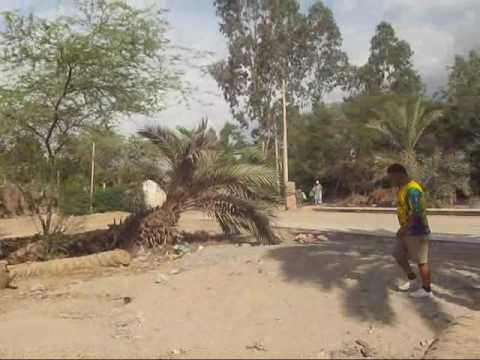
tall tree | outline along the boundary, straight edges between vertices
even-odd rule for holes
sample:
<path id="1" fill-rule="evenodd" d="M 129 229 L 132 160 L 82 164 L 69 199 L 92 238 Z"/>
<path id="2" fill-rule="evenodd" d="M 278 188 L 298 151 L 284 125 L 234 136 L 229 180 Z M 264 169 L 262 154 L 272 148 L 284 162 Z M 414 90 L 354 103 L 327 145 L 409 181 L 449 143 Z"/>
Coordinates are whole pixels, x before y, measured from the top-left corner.
<path id="1" fill-rule="evenodd" d="M 480 52 L 476 51 L 472 51 L 466 56 L 456 56 L 454 63 L 450 71 L 448 85 L 443 94 L 443 104 L 446 105 L 446 119 L 436 131 L 436 136 L 445 146 L 449 150 L 461 150 L 465 152 L 469 155 L 472 168 L 472 177 L 473 183 L 477 189 L 480 189 L 480 74 Z"/>
<path id="2" fill-rule="evenodd" d="M 412 167 L 416 165 L 417 159 L 416 149 L 420 140 L 430 126 L 435 122 L 442 118 L 443 112 L 438 109 L 431 109 L 424 104 L 422 98 L 412 97 L 400 98 L 395 101 L 390 101 L 384 104 L 380 107 L 372 110 L 373 118 L 369 126 L 382 134 L 400 156 L 401 160 L 407 165 Z"/>
<path id="3" fill-rule="evenodd" d="M 0 57 L 0 70 L 3 75 L 0 81 L 0 123 L 9 125 L 15 133 L 30 135 L 41 144 L 43 154 L 49 163 L 44 174 L 32 173 L 36 178 L 27 184 L 19 184 L 42 224 L 44 234 L 49 235 L 53 225 L 55 207 L 58 202 L 58 159 L 71 139 L 82 130 L 97 124 L 110 125 L 119 115 L 150 114 L 163 107 L 164 94 L 169 90 L 178 88 L 178 74 L 169 67 L 172 57 L 167 55 L 169 43 L 166 37 L 166 23 L 161 12 L 133 8 L 123 1 L 92 0 L 77 0 L 77 13 L 72 16 L 60 16 L 52 20 L 44 19 L 31 15 L 26 17 L 17 12 L 4 12 L 4 31 L 0 32 L 0 43 L 2 50 Z"/>
<path id="4" fill-rule="evenodd" d="M 0 84 L 0 120 L 8 122 L 19 131 L 33 135 L 40 141 L 48 158 L 53 161 L 66 145 L 71 135 L 86 127 L 99 123 L 110 124 L 117 115 L 134 113 L 149 114 L 162 107 L 165 92 L 176 87 L 176 74 L 168 68 L 169 58 L 165 55 L 168 44 L 165 34 L 166 23 L 161 12 L 136 9 L 121 1 L 98 0 L 94 3 L 88 0 L 78 1 L 78 13 L 71 17 L 60 17 L 50 20 L 30 16 L 26 17 L 14 12 L 4 13 L 5 29 L 0 35 L 0 40 L 3 50 L 0 60 L 0 69 L 4 75 Z"/>
<path id="5" fill-rule="evenodd" d="M 279 130 L 283 131 L 283 175 L 284 183 L 288 182 L 287 100 L 289 106 L 300 104 L 305 100 L 320 99 L 324 92 L 336 85 L 337 73 L 346 67 L 346 56 L 340 49 L 342 40 L 331 11 L 318 0 L 310 9 L 308 15 L 301 13 L 298 0 L 261 0 L 257 1 L 245 0 L 216 0 L 215 4 L 220 21 L 220 31 L 228 38 L 229 56 L 227 60 L 215 64 L 212 68 L 212 73 L 222 90 L 235 118 L 245 127 L 252 122 L 259 128 L 255 133 L 261 135 L 265 152 L 269 153 L 273 142 L 278 174 L 279 143 L 278 138 Z M 279 126 L 278 115 L 283 113 L 283 123 Z"/>
<path id="6" fill-rule="evenodd" d="M 420 76 L 413 67 L 412 60 L 413 52 L 409 44 L 405 41 L 398 38 L 392 25 L 386 22 L 381 22 L 377 27 L 374 35 L 371 40 L 370 53 L 367 64 L 353 70 L 353 78 L 350 86 L 354 93 L 359 93 L 365 95 L 378 95 L 378 94 L 391 91 L 403 95 L 412 95 L 419 94 L 423 91 L 423 87 Z"/>
<path id="7" fill-rule="evenodd" d="M 212 65 L 211 71 L 229 104 L 235 119 L 245 126 L 252 124 L 260 129 L 256 133 L 263 138 L 266 149 L 270 149 L 278 129 L 277 122 L 281 113 L 282 85 L 286 81 L 287 95 L 290 106 L 297 104 L 313 95 L 319 98 L 336 83 L 339 68 L 344 68 L 347 56 L 340 50 L 342 40 L 331 11 L 319 1 L 312 6 L 308 15 L 302 14 L 297 0 L 261 0 L 257 1 L 245 0 L 216 0 L 215 4 L 220 22 L 220 30 L 227 39 L 229 54 L 228 59 Z"/>
<path id="8" fill-rule="evenodd" d="M 446 101 L 449 108 L 450 125 L 457 129 L 449 129 L 456 131 L 456 135 L 460 135 L 463 139 L 456 139 L 455 141 L 461 140 L 463 144 L 472 142 L 480 139 L 480 52 L 473 51 L 467 56 L 457 56 L 450 72 L 448 86 L 444 95 Z"/>

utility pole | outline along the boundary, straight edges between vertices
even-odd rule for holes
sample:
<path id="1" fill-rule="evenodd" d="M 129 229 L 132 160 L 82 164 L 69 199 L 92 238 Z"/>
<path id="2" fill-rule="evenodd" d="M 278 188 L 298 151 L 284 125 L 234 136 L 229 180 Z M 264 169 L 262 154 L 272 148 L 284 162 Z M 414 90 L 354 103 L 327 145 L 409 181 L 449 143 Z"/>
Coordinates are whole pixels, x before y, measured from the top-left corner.
<path id="1" fill-rule="evenodd" d="M 91 172 L 90 191 L 90 213 L 93 213 L 93 208 L 94 188 L 94 184 L 95 164 L 95 142 L 92 143 L 92 148 L 91 167 Z"/>
<path id="2" fill-rule="evenodd" d="M 289 182 L 288 173 L 288 140 L 287 121 L 287 117 L 286 94 L 286 82 L 284 79 L 282 82 L 282 87 L 283 109 L 283 173 L 284 191 L 285 209 L 288 210 L 288 180 Z"/>
<path id="3" fill-rule="evenodd" d="M 280 168 L 280 160 L 278 134 L 277 122 L 275 119 L 274 124 L 274 137 L 275 157 L 275 164 L 277 184 L 277 190 L 280 195 L 281 192 L 281 184 L 280 177 L 281 179 Z"/>

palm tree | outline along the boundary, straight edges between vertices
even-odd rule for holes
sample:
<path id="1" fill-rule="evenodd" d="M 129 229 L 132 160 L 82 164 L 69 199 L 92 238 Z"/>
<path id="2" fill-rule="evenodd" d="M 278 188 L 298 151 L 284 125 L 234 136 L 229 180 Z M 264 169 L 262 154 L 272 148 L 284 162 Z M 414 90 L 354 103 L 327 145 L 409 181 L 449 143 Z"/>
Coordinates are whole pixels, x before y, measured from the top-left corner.
<path id="1" fill-rule="evenodd" d="M 394 148 L 395 152 L 400 153 L 400 159 L 408 166 L 415 166 L 417 159 L 416 152 L 416 148 L 421 138 L 429 127 L 443 116 L 442 111 L 437 109 L 432 109 L 426 106 L 421 98 L 414 98 L 410 97 L 401 99 L 394 101 L 390 100 L 380 107 L 372 110 L 373 118 L 368 126 L 373 129 L 379 131 Z"/>
<path id="2" fill-rule="evenodd" d="M 219 142 L 207 129 L 207 122 L 203 121 L 195 130 L 180 128 L 173 130 L 163 127 L 150 127 L 138 133 L 156 145 L 166 173 L 165 186 L 167 197 L 162 207 L 131 216 L 122 227 L 120 239 L 124 246 L 135 243 L 152 247 L 175 242 L 176 227 L 181 214 L 190 210 L 200 210 L 205 212 L 217 221 L 224 232 L 228 234 L 237 233 L 242 229 L 254 234 L 262 243 L 273 243 L 277 240 L 271 226 L 269 206 L 275 199 L 276 173 L 271 168 L 258 162 L 248 161 L 252 158 L 251 149 L 247 157 L 229 152 L 222 151 Z"/>

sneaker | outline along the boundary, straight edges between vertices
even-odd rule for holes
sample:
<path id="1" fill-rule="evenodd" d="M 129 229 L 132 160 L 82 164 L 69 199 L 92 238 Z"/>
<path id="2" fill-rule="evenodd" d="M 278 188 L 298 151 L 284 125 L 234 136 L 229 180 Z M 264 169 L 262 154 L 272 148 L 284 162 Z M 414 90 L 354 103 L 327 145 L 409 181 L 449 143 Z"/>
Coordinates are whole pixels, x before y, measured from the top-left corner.
<path id="1" fill-rule="evenodd" d="M 412 291 L 416 287 L 418 283 L 417 279 L 413 279 L 415 280 L 409 280 L 403 283 L 398 286 L 398 290 L 403 292 Z"/>
<path id="2" fill-rule="evenodd" d="M 431 292 L 427 292 L 423 287 L 409 294 L 412 298 L 431 298 L 433 297 L 433 293 L 430 291 Z"/>

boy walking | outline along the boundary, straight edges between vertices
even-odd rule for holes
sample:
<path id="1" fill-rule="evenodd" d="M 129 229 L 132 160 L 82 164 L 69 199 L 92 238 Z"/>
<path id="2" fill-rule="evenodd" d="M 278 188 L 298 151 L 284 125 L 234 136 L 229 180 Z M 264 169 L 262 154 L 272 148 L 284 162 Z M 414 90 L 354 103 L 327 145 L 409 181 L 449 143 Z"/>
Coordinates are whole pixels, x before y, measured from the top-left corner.
<path id="1" fill-rule="evenodd" d="M 421 185 L 411 179 L 410 178 L 405 167 L 399 164 L 393 164 L 388 168 L 387 173 L 392 185 L 399 188 L 397 199 L 397 212 L 400 225 L 397 235 L 397 241 L 393 255 L 395 259 L 405 273 L 408 279 L 406 283 L 400 286 L 400 290 L 405 291 L 411 291 L 410 296 L 417 298 L 432 297 L 431 284 L 431 278 L 429 266 L 430 230 L 426 213 L 426 205 L 425 192 Z M 417 277 L 410 265 L 409 259 L 417 263 L 422 284 L 421 288 L 415 291 L 413 289 L 416 283 Z"/>

